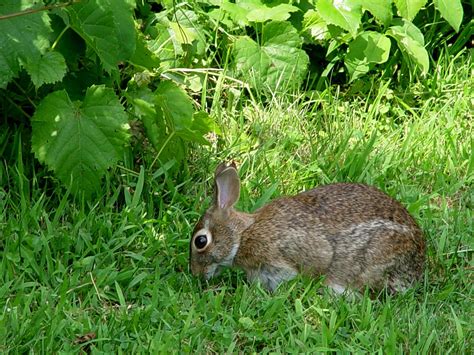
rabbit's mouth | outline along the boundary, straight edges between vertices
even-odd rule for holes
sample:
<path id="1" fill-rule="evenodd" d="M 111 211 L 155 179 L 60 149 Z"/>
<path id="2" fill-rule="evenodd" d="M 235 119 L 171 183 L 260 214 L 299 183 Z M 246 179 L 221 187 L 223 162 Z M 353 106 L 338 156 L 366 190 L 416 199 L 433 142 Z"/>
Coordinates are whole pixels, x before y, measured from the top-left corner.
<path id="1" fill-rule="evenodd" d="M 206 280 L 208 280 L 213 277 L 216 276 L 218 276 L 221 272 L 223 267 L 218 264 L 211 264 L 207 269 L 204 275 Z"/>

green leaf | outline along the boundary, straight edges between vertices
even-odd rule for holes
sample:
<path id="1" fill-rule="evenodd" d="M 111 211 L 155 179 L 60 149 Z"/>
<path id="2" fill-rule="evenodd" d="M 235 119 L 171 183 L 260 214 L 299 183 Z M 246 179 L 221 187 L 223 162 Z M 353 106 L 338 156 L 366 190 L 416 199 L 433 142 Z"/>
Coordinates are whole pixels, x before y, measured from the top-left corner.
<path id="1" fill-rule="evenodd" d="M 363 10 L 369 11 L 381 24 L 387 25 L 391 22 L 393 14 L 392 11 L 392 0 L 361 0 L 360 3 Z"/>
<path id="2" fill-rule="evenodd" d="M 127 101 L 131 103 L 135 114 L 141 118 L 147 137 L 157 152 L 159 152 L 159 158 L 162 163 L 173 160 L 180 161 L 184 159 L 186 151 L 186 146 L 185 141 L 190 141 L 202 144 L 210 144 L 207 140 L 203 138 L 203 135 L 211 131 L 219 133 L 219 129 L 211 118 L 206 113 L 202 112 L 194 113 L 192 102 L 184 90 L 183 90 L 171 81 L 165 81 L 160 83 L 156 91 L 154 92 L 147 88 L 140 88 L 136 90 L 129 90 L 127 93 Z"/>
<path id="3" fill-rule="evenodd" d="M 224 0 L 221 6 L 220 6 L 229 16 L 232 20 L 240 26 L 244 26 L 249 24 L 248 23 L 247 14 L 249 13 L 249 9 L 244 8 L 236 4 L 230 2 L 226 0 Z"/>
<path id="4" fill-rule="evenodd" d="M 320 15 L 325 21 L 328 24 L 332 24 L 338 26 L 347 31 L 354 37 L 355 37 L 361 21 L 362 13 L 361 7 L 357 0 L 340 0 L 336 1 L 328 0 L 319 0 L 316 4 L 316 8 Z"/>
<path id="5" fill-rule="evenodd" d="M 123 156 L 124 148 L 129 138 L 128 117 L 113 90 L 102 86 L 91 86 L 87 91 L 83 102 L 72 102 L 66 91 L 56 91 L 45 97 L 38 107 L 32 119 L 32 148 L 38 160 L 51 168 L 65 185 L 72 187 L 73 191 L 83 191 L 87 194 L 91 194 L 99 188 L 101 176 Z"/>
<path id="6" fill-rule="evenodd" d="M 126 304 L 125 297 L 124 297 L 122 289 L 121 290 L 120 286 L 116 280 L 115 282 L 115 286 L 119 303 L 121 307 L 125 307 L 127 306 Z"/>
<path id="7" fill-rule="evenodd" d="M 394 2 L 401 16 L 405 19 L 409 21 L 412 21 L 416 16 L 421 8 L 426 4 L 427 0 L 394 0 Z"/>
<path id="8" fill-rule="evenodd" d="M 219 133 L 220 131 L 218 127 L 212 118 L 205 112 L 201 111 L 202 112 L 196 112 L 193 116 L 191 127 L 188 129 L 177 132 L 180 137 L 187 140 L 199 143 L 203 145 L 209 145 L 209 141 L 206 140 L 203 136 L 210 132 L 214 132 Z"/>
<path id="9" fill-rule="evenodd" d="M 47 52 L 38 59 L 34 60 L 28 60 L 25 66 L 27 71 L 31 76 L 32 81 L 37 88 L 46 83 L 52 83 L 56 82 L 61 81 L 65 74 L 67 69 L 66 63 L 64 57 L 60 53 L 56 52 Z"/>
<path id="10" fill-rule="evenodd" d="M 167 124 L 163 111 L 160 109 L 156 109 L 156 114 L 152 116 L 150 115 L 145 115 L 141 117 L 148 137 L 153 144 L 155 150 L 159 153 L 158 157 L 162 163 L 174 160 L 178 162 L 184 159 L 186 152 L 186 146 L 182 138 L 177 135 L 175 130 Z"/>
<path id="11" fill-rule="evenodd" d="M 152 70 L 159 68 L 160 64 L 160 60 L 156 54 L 150 50 L 145 39 L 143 35 L 139 34 L 136 41 L 136 47 L 135 52 L 129 61 L 134 65 L 146 68 Z"/>
<path id="12" fill-rule="evenodd" d="M 252 329 L 254 325 L 254 321 L 248 317 L 240 317 L 239 319 L 239 323 L 243 328 L 249 330 L 247 329 Z"/>
<path id="13" fill-rule="evenodd" d="M 410 22 L 406 20 L 394 22 L 401 25 L 392 26 L 387 30 L 386 34 L 393 37 L 396 41 L 402 53 L 412 59 L 417 66 L 421 69 L 422 73 L 427 73 L 429 69 L 429 58 L 428 53 L 424 47 L 424 38 L 420 30 Z"/>
<path id="14" fill-rule="evenodd" d="M 191 128 L 192 131 L 198 132 L 202 135 L 210 132 L 214 132 L 220 134 L 221 132 L 215 121 L 204 111 L 195 112 L 193 116 L 193 120 Z"/>
<path id="15" fill-rule="evenodd" d="M 162 81 L 155 92 L 155 103 L 157 107 L 161 112 L 166 122 L 169 131 L 174 131 L 174 134 L 188 141 L 195 142 L 202 144 L 209 144 L 207 140 L 203 138 L 203 135 L 211 131 L 214 127 L 214 123 L 210 117 L 204 112 L 194 114 L 193 103 L 185 91 L 171 81 Z"/>
<path id="16" fill-rule="evenodd" d="M 121 61 L 129 59 L 135 51 L 136 43 L 136 38 L 135 29 L 132 12 L 132 8 L 127 0 L 91 0 L 86 2 L 81 2 L 67 8 L 66 10 L 69 14 L 72 28 L 84 39 L 87 44 L 98 56 L 101 60 L 105 70 L 110 71 L 116 68 L 117 64 Z"/>
<path id="17" fill-rule="evenodd" d="M 29 61 L 33 62 L 40 59 L 42 54 L 51 46 L 48 37 L 52 31 L 48 14 L 43 11 L 23 16 L 18 16 L 6 19 L 0 21 L 0 88 L 5 88 L 9 81 L 17 76 L 21 66 Z M 0 4 L 0 15 L 15 13 L 40 6 L 37 1 L 31 0 L 3 0 Z"/>
<path id="18" fill-rule="evenodd" d="M 192 43 L 198 36 L 197 32 L 193 28 L 189 28 L 185 27 L 179 23 L 175 22 L 171 22 L 170 21 L 169 26 L 172 31 L 173 35 L 173 39 L 180 45 L 185 44 L 192 44 Z"/>
<path id="19" fill-rule="evenodd" d="M 155 149 L 159 152 L 169 133 L 167 130 L 161 110 L 158 111 L 154 103 L 155 99 L 155 95 L 149 88 L 145 87 L 141 88 L 131 87 L 131 83 L 129 81 L 129 87 L 126 94 L 127 100 L 132 106 L 133 113 L 141 119 L 143 123 L 147 137 Z"/>
<path id="20" fill-rule="evenodd" d="M 403 34 L 412 38 L 416 41 L 421 45 L 424 46 L 425 42 L 424 41 L 424 37 L 420 29 L 415 25 L 411 22 L 404 19 L 398 18 L 393 20 L 391 29 L 394 30 L 395 28 L 397 32 L 402 32 Z"/>
<path id="21" fill-rule="evenodd" d="M 278 6 L 271 7 L 264 5 L 260 7 L 254 9 L 247 14 L 246 17 L 249 21 L 254 22 L 266 22 L 271 20 L 276 21 L 285 21 L 290 17 L 292 12 L 298 11 L 297 7 L 287 4 L 279 4 Z"/>
<path id="22" fill-rule="evenodd" d="M 176 12 L 174 16 L 174 22 L 167 22 L 169 29 L 169 31 L 175 45 L 184 50 L 184 66 L 189 67 L 192 63 L 192 59 L 198 59 L 204 57 L 206 53 L 206 50 L 209 44 L 207 43 L 204 35 L 208 30 L 202 22 L 198 14 L 191 10 L 185 10 L 183 9 Z"/>
<path id="23" fill-rule="evenodd" d="M 182 46 L 175 46 L 175 40 L 171 37 L 170 31 L 168 27 L 162 24 L 158 24 L 153 27 L 157 31 L 157 36 L 146 43 L 148 47 L 160 60 L 160 68 L 163 70 L 173 67 L 180 66 L 177 63 L 179 55 L 183 54 Z"/>
<path id="24" fill-rule="evenodd" d="M 310 9 L 304 14 L 303 23 L 303 31 L 308 31 L 311 37 L 315 39 L 320 41 L 325 40 L 330 38 L 329 31 L 327 24 L 317 11 Z"/>
<path id="25" fill-rule="evenodd" d="M 169 126 L 178 131 L 191 128 L 193 111 L 193 104 L 192 102 L 184 90 L 171 81 L 162 81 L 155 92 L 155 103 L 158 108 L 161 109 Z"/>
<path id="26" fill-rule="evenodd" d="M 180 20 L 175 22 L 164 20 L 154 26 L 151 31 L 155 33 L 154 39 L 148 42 L 149 49 L 161 60 L 160 69 L 165 70 L 169 68 L 182 66 L 187 67 L 193 65 L 188 61 L 204 56 L 206 44 L 201 34 L 203 30 L 199 30 L 198 26 Z"/>
<path id="27" fill-rule="evenodd" d="M 234 23 L 230 18 L 229 13 L 225 11 L 222 7 L 218 7 L 220 8 L 215 8 L 211 10 L 206 14 L 209 19 L 210 19 L 221 24 L 225 27 L 228 28 L 232 28 L 234 27 Z M 245 21 L 245 14 L 243 17 Z M 234 5 L 236 4 L 231 4 Z M 246 25 L 241 25 L 244 26 Z"/>
<path id="28" fill-rule="evenodd" d="M 365 31 L 358 36 L 354 41 L 350 42 L 348 52 L 344 60 L 345 64 L 348 69 L 352 81 L 368 72 L 374 65 L 387 62 L 390 51 L 391 43 L 389 38 L 382 34 L 372 31 Z"/>
<path id="29" fill-rule="evenodd" d="M 298 317 L 299 317 L 303 316 L 304 310 L 303 312 L 303 307 L 302 303 L 301 298 L 297 298 L 295 301 L 295 312 Z"/>
<path id="30" fill-rule="evenodd" d="M 225 13 L 220 13 L 221 18 L 225 14 L 229 16 L 230 19 L 240 26 L 245 26 L 252 22 L 261 23 L 269 21 L 282 21 L 286 20 L 290 17 L 292 12 L 300 11 L 297 7 L 286 3 L 278 3 L 282 1 L 272 1 L 274 2 L 258 0 L 243 0 L 232 3 L 227 0 L 223 0 L 215 4 Z"/>
<path id="31" fill-rule="evenodd" d="M 132 56 L 136 48 L 136 32 L 133 14 L 135 4 L 135 0 L 101 0 L 98 4 L 104 8 L 110 8 L 113 15 L 114 23 L 114 27 L 119 44 L 119 56 L 120 60 L 127 60 Z"/>
<path id="32" fill-rule="evenodd" d="M 462 21 L 463 15 L 463 8 L 460 0 L 434 0 L 434 4 L 441 14 L 441 15 L 458 33 Z"/>
<path id="33" fill-rule="evenodd" d="M 301 49 L 302 41 L 294 27 L 289 22 L 271 22 L 263 26 L 261 41 L 259 45 L 247 36 L 241 37 L 235 42 L 234 51 L 235 64 L 238 72 L 248 80 L 252 79 L 256 80 L 256 84 L 272 90 L 276 89 L 284 83 L 285 85 L 289 83 L 296 87 L 301 85 L 306 73 L 309 60 L 307 54 Z"/>

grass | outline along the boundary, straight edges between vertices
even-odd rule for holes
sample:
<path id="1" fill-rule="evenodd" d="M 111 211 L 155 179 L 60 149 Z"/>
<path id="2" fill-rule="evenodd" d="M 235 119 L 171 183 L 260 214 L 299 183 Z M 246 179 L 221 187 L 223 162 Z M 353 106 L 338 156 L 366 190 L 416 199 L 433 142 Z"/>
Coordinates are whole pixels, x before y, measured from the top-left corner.
<path id="1" fill-rule="evenodd" d="M 242 101 L 235 107 L 215 108 L 213 112 L 223 130 L 222 138 L 209 147 L 192 149 L 189 159 L 189 171 L 176 180 L 166 166 L 140 169 L 130 164 L 107 175 L 102 193 L 92 202 L 75 200 L 45 172 L 38 170 L 30 156 L 22 150 L 24 136 L 17 132 L 4 132 L 1 143 L 8 142 L 0 169 L 0 307 L 0 353 L 48 353 L 90 351 L 94 353 L 183 352 L 350 352 L 473 353 L 473 321 L 474 149 L 472 61 L 466 54 L 454 59 L 443 57 L 426 81 L 399 92 L 387 82 L 374 82 L 369 96 L 341 93 L 333 88 L 309 98 L 299 94 L 274 97 L 269 104 Z M 207 284 L 190 276 L 188 269 L 188 243 L 193 224 L 208 205 L 211 197 L 211 179 L 214 167 L 221 160 L 232 158 L 238 162 L 243 183 L 240 207 L 250 211 L 281 194 L 291 194 L 322 184 L 337 181 L 361 181 L 378 186 L 404 203 L 425 231 L 428 244 L 428 263 L 423 283 L 404 294 L 371 299 L 367 294 L 351 299 L 332 296 L 317 280 L 300 277 L 283 285 L 272 295 L 257 285 L 248 284 L 240 271 L 231 269 Z"/>

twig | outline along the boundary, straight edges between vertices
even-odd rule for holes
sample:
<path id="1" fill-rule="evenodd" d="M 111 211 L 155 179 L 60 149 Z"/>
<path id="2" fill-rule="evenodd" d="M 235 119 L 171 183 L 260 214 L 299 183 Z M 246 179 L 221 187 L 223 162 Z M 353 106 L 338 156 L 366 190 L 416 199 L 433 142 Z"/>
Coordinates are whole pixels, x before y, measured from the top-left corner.
<path id="1" fill-rule="evenodd" d="M 29 119 L 31 119 L 31 117 L 25 110 L 9 97 L 6 95 L 5 94 L 5 98 L 14 106 L 20 111 L 24 114 L 23 115 Z"/>
<path id="2" fill-rule="evenodd" d="M 43 11 L 45 11 L 57 8 L 65 7 L 71 5 L 75 3 L 78 3 L 82 0 L 71 0 L 67 2 L 59 4 L 43 6 L 44 7 L 33 8 L 18 12 L 8 14 L 4 15 L 0 15 L 0 20 L 4 20 L 20 16 L 27 15 Z"/>

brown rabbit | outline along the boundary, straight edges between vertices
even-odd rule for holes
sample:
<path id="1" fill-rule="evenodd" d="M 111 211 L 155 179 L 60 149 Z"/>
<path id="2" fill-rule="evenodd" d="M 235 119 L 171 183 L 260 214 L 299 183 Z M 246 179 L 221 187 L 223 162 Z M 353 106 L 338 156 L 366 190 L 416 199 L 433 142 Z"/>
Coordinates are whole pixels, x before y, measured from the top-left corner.
<path id="1" fill-rule="evenodd" d="M 425 252 L 425 242 L 422 232 L 405 208 L 398 202 L 374 187 L 355 183 L 338 183 L 320 187 L 297 195 L 275 199 L 252 214 L 237 211 L 233 208 L 240 196 L 240 181 L 235 164 L 220 163 L 215 172 L 215 195 L 214 202 L 197 224 L 190 242 L 190 265 L 192 273 L 204 275 L 207 280 L 217 274 L 222 267 L 233 266 L 243 268 L 249 280 L 257 280 L 270 290 L 274 290 L 282 282 L 294 278 L 299 272 L 315 276 L 326 275 L 325 283 L 339 293 L 347 289 L 359 289 L 366 285 L 376 290 L 386 286 L 393 291 L 404 290 L 422 276 Z"/>

